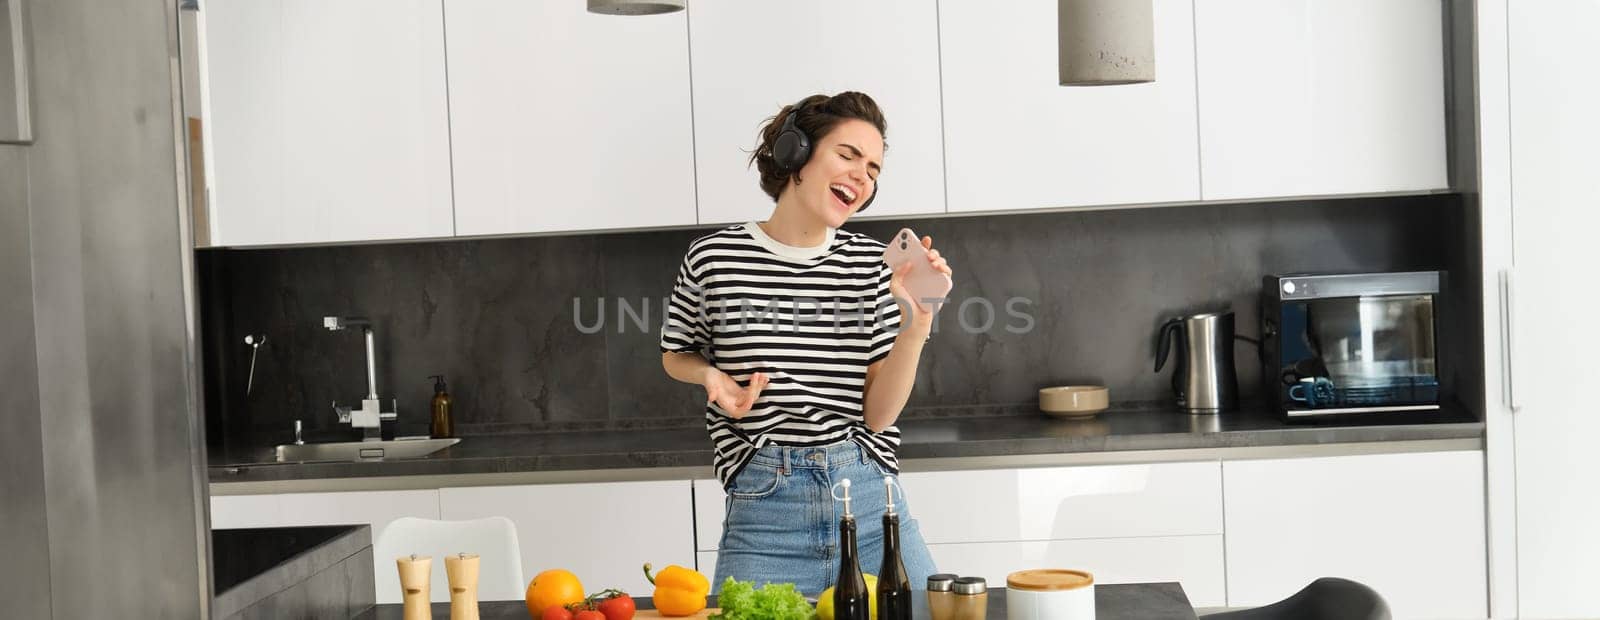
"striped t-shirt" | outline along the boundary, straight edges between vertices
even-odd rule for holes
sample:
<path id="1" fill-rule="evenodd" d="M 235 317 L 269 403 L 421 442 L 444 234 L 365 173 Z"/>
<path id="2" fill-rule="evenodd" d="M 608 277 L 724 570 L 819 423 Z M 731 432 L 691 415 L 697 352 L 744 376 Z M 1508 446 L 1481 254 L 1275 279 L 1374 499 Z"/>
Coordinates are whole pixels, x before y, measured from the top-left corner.
<path id="1" fill-rule="evenodd" d="M 714 470 L 726 488 L 762 446 L 816 446 L 854 440 L 891 473 L 899 471 L 895 451 L 901 440 L 896 426 L 874 434 L 864 421 L 863 390 L 868 365 L 884 358 L 892 347 L 901 316 L 889 289 L 891 272 L 881 259 L 885 244 L 863 235 L 830 229 L 823 244 L 812 248 L 789 247 L 772 239 L 754 222 L 722 229 L 692 242 L 681 264 L 667 311 L 659 347 L 666 352 L 703 352 L 714 366 L 744 386 L 755 372 L 765 373 L 769 381 L 750 411 L 736 421 L 711 402 L 704 417 L 714 448 Z"/>

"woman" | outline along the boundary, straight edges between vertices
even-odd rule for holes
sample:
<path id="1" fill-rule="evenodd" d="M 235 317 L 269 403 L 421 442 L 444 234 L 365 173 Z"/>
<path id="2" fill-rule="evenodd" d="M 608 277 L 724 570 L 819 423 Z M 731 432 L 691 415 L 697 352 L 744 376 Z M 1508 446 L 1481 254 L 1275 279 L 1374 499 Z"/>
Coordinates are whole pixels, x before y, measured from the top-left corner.
<path id="1" fill-rule="evenodd" d="M 834 96 L 814 95 L 781 110 L 761 131 L 760 144 L 750 159 L 759 169 L 761 187 L 777 204 L 768 220 L 727 227 L 692 242 L 681 265 L 662 335 L 663 366 L 673 379 L 703 386 L 707 393 L 706 425 L 714 445 L 714 468 L 727 493 L 727 513 L 714 581 L 719 587 L 725 577 L 762 582 L 794 582 L 803 593 L 816 594 L 834 583 L 839 570 L 838 527 L 843 508 L 833 497 L 837 483 L 848 477 L 858 531 L 858 558 L 864 573 L 878 573 L 882 554 L 881 518 L 886 504 L 884 477 L 899 472 L 895 453 L 901 435 L 894 424 L 912 389 L 919 355 L 932 327 L 933 307 L 911 302 L 902 284 L 910 264 L 893 274 L 881 259 L 884 243 L 838 228 L 875 197 L 884 148 L 885 119 L 872 98 L 860 93 L 846 92 Z M 914 588 L 921 588 L 935 567 L 902 495 L 896 493 L 902 558 Z M 925 237 L 931 266 L 948 275 L 952 271 Z"/>

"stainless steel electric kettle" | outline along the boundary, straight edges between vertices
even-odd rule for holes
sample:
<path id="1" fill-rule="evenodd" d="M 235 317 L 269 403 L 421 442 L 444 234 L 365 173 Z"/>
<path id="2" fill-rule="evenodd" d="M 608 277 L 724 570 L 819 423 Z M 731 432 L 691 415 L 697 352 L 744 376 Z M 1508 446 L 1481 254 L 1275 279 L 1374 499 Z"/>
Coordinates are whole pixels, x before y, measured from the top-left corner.
<path id="1" fill-rule="evenodd" d="M 1192 414 L 1212 414 L 1237 408 L 1238 392 L 1233 350 L 1235 337 L 1233 311 L 1223 311 L 1174 318 L 1163 324 L 1158 333 L 1156 372 L 1160 372 L 1165 365 L 1174 339 L 1177 347 L 1172 385 L 1178 408 Z"/>

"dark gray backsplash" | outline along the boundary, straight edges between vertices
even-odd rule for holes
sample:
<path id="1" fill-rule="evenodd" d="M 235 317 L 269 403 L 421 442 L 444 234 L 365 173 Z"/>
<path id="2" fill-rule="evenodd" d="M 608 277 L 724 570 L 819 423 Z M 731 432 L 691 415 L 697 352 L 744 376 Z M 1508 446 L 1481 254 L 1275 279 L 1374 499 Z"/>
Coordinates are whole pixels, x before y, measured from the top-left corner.
<path id="1" fill-rule="evenodd" d="M 366 315 L 376 322 L 379 392 L 398 398 L 403 432 L 425 432 L 433 373 L 448 376 L 458 427 L 469 432 L 682 424 L 700 418 L 703 395 L 698 388 L 674 382 L 660 368 L 656 326 L 684 249 L 702 230 L 312 248 L 203 251 L 200 259 L 208 381 L 208 425 L 214 441 L 277 441 L 288 437 L 293 419 L 302 418 L 310 434 L 339 432 L 329 403 L 357 401 L 366 391 L 360 333 L 322 330 L 323 315 Z M 1463 262 L 1461 199 L 1455 195 L 1430 196 L 1220 205 L 852 223 L 849 229 L 886 239 L 904 223 L 933 238 L 956 272 L 953 299 L 985 298 L 996 310 L 990 329 L 965 330 L 959 305 L 940 312 L 938 332 L 924 353 L 911 407 L 1031 402 L 1042 385 L 1103 382 L 1117 402 L 1167 399 L 1167 377 L 1152 372 L 1154 331 L 1164 319 L 1180 312 L 1232 307 L 1242 334 L 1255 336 L 1257 288 L 1263 274 L 1295 271 L 1470 270 Z M 256 367 L 254 394 L 243 397 L 250 354 L 242 339 L 249 332 L 268 334 Z M 1242 342 L 1238 353 L 1241 390 L 1247 398 L 1256 392 L 1255 352 Z M 646 330 L 618 317 L 618 299 L 645 318 Z M 969 328 L 983 324 L 983 302 L 973 301 L 964 317 Z M 1031 323 L 1007 313 L 1007 299 L 1029 300 L 1013 309 L 1032 316 Z M 596 323 L 602 298 L 607 312 L 603 332 L 583 333 Z"/>

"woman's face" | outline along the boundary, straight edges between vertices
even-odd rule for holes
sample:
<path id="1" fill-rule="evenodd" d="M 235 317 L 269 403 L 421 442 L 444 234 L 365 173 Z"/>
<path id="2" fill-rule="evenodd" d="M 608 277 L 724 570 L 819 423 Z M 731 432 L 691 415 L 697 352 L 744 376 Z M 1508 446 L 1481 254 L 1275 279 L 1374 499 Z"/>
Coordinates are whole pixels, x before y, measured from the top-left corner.
<path id="1" fill-rule="evenodd" d="M 797 192 L 801 207 L 832 228 L 838 228 L 866 202 L 876 190 L 876 180 L 881 170 L 884 146 L 882 135 L 871 123 L 857 119 L 848 119 L 838 125 L 815 145 L 809 161 L 800 171 L 801 183 L 790 185 L 789 191 Z"/>

